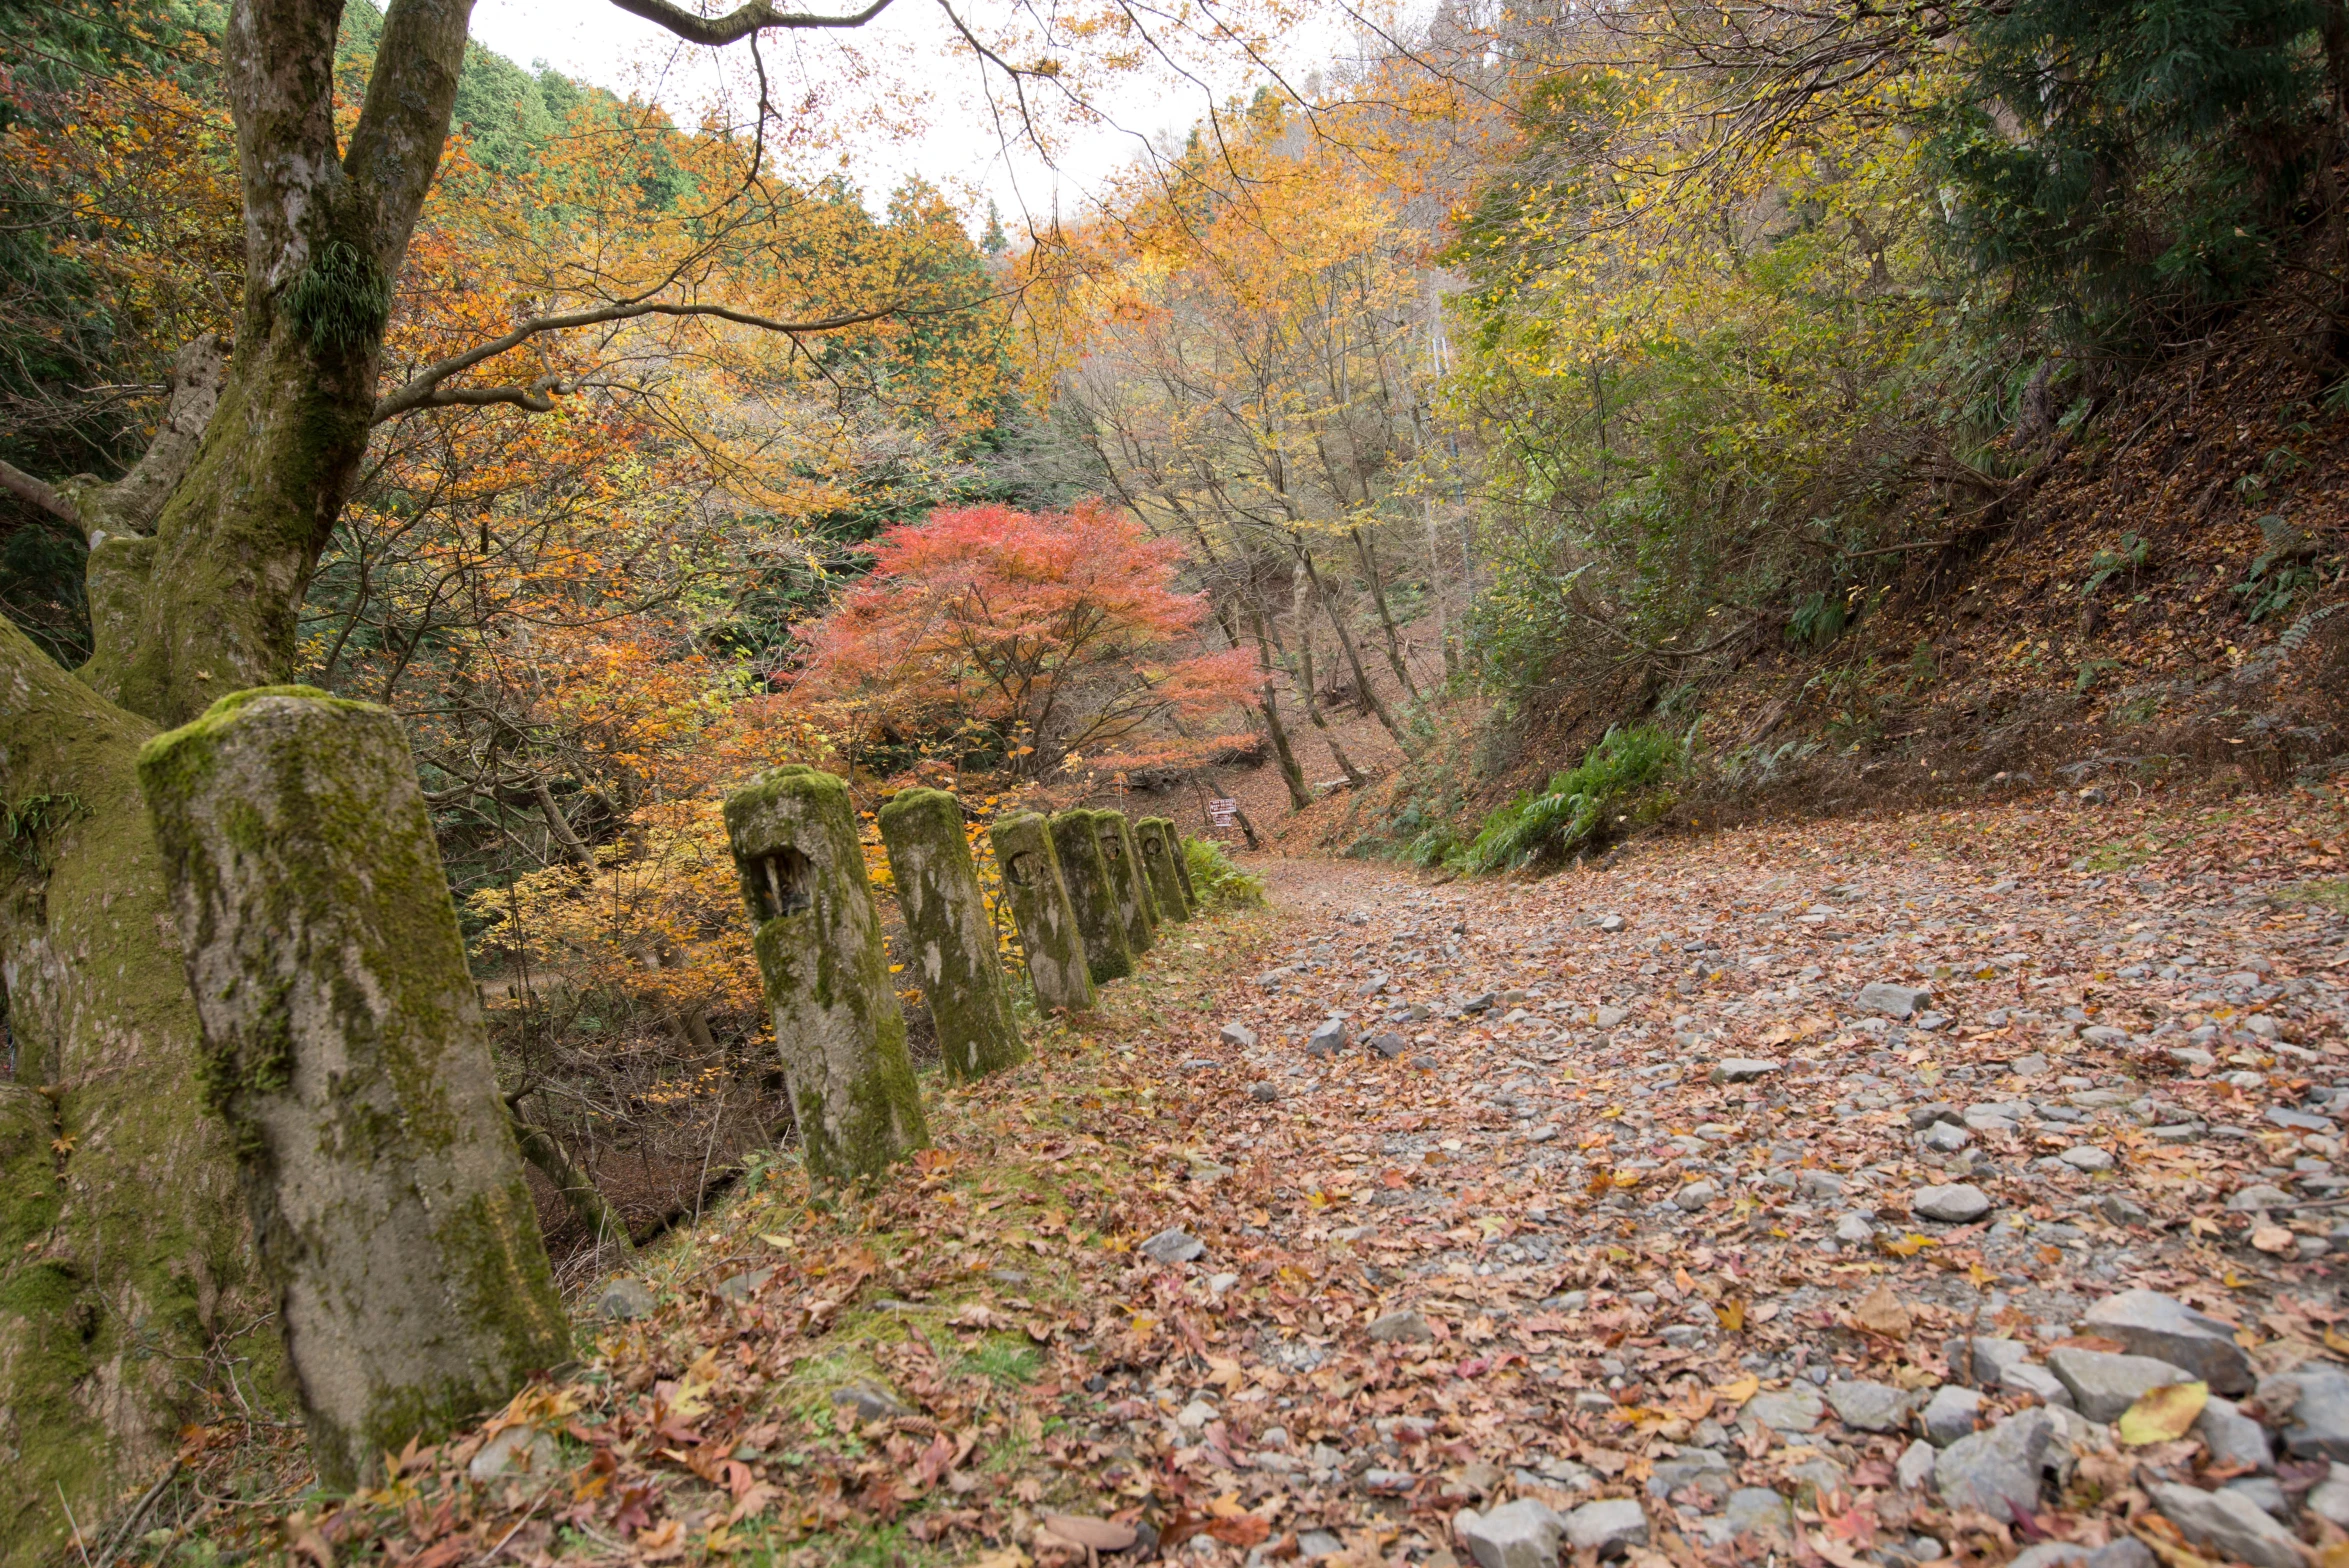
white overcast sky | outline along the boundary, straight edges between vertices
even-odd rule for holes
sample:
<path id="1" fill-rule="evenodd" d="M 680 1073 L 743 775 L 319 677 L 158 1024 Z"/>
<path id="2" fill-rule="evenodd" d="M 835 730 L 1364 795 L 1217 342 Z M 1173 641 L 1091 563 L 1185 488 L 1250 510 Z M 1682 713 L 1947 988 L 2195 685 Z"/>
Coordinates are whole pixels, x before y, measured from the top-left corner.
<path id="1" fill-rule="evenodd" d="M 917 172 L 953 194 L 975 190 L 996 200 L 1016 238 L 1019 213 L 1049 214 L 1057 203 L 1073 215 L 1085 191 L 1143 151 L 1144 139 L 1179 137 L 1203 116 L 1208 101 L 1199 85 L 1138 75 L 1123 82 L 1107 106 L 1117 124 L 1076 130 L 1052 167 L 1024 148 L 1007 157 L 980 93 L 976 68 L 952 46 L 945 21 L 927 0 L 901 0 L 873 24 L 851 34 L 773 34 L 764 48 L 772 81 L 796 67 L 818 82 L 848 82 L 837 38 L 878 66 L 879 77 L 898 81 L 929 97 L 919 117 L 924 129 L 910 141 L 877 132 L 884 115 L 850 113 L 849 174 L 876 207 L 905 174 Z M 719 71 L 748 73 L 747 51 L 741 44 L 722 52 L 722 63 L 601 0 L 476 0 L 471 33 L 480 43 L 526 66 L 538 60 L 575 79 L 657 98 L 680 123 L 690 126 L 722 83 Z M 1292 38 L 1278 66 L 1296 81 L 1338 48 L 1346 32 L 1334 22 L 1318 39 Z M 1220 94 L 1240 91 L 1265 78 L 1235 59 L 1210 86 Z M 810 7 L 853 9 L 856 0 L 810 0 Z"/>

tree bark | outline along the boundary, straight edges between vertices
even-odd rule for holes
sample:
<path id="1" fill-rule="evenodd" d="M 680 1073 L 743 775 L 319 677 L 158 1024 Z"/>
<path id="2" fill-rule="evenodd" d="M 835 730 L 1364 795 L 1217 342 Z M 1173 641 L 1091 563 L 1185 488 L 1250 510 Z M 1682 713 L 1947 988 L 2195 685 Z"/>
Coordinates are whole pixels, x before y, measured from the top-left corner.
<path id="1" fill-rule="evenodd" d="M 634 1256 L 634 1244 L 625 1220 L 603 1197 L 591 1178 L 578 1169 L 558 1140 L 549 1132 L 527 1121 L 509 1108 L 513 1130 L 520 1155 L 547 1177 L 573 1213 L 596 1239 L 598 1247 L 613 1246 L 623 1264 Z"/>
<path id="2" fill-rule="evenodd" d="M 1419 749 L 1399 724 L 1370 682 L 1357 646 L 1313 565 L 1310 555 L 1299 540 L 1296 544 L 1298 559 L 1303 565 L 1326 617 L 1334 630 L 1364 701 L 1406 754 L 1415 757 Z"/>
<path id="3" fill-rule="evenodd" d="M 1293 809 L 1303 810 L 1312 804 L 1312 798 L 1292 750 L 1286 729 L 1279 716 L 1273 679 L 1275 668 L 1264 617 L 1260 610 L 1251 605 L 1249 612 L 1259 652 L 1261 680 L 1259 703 L 1279 768 L 1292 800 Z"/>
<path id="4" fill-rule="evenodd" d="M 1415 701 L 1421 698 L 1402 653 L 1399 633 L 1386 598 L 1373 551 L 1363 530 L 1358 526 L 1349 530 L 1364 574 L 1364 579 L 1371 592 L 1383 631 L 1386 656 L 1402 690 Z"/>
<path id="5" fill-rule="evenodd" d="M 1265 628 L 1271 639 L 1273 654 L 1289 665 L 1289 672 L 1307 716 L 1325 744 L 1350 789 L 1358 791 L 1366 787 L 1368 781 L 1346 753 L 1323 714 L 1316 690 L 1317 682 L 1312 635 L 1309 619 L 1310 603 L 1303 573 L 1294 574 L 1293 612 L 1297 621 L 1299 652 L 1291 664 L 1277 626 L 1268 619 Z"/>

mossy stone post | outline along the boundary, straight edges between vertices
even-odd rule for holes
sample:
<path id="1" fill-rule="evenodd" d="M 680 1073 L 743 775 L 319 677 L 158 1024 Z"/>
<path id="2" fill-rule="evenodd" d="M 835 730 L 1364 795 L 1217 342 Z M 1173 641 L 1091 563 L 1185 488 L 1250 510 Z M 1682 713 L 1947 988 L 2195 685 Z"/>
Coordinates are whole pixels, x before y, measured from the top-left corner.
<path id="1" fill-rule="evenodd" d="M 1140 855 L 1158 910 L 1163 918 L 1186 923 L 1191 911 L 1175 868 L 1180 852 L 1170 823 L 1161 818 L 1144 818 L 1134 824 L 1134 833 Z"/>
<path id="2" fill-rule="evenodd" d="M 1170 819 L 1160 819 L 1164 823 L 1167 839 L 1172 849 L 1173 863 L 1183 896 L 1191 909 L 1195 911 L 1202 907 L 1188 867 L 1187 842 Z"/>
<path id="3" fill-rule="evenodd" d="M 997 820 L 989 832 L 1018 928 L 1038 1006 L 1045 1011 L 1087 1011 L 1096 1005 L 1096 998 L 1084 943 L 1048 823 L 1036 813 L 1022 813 Z"/>
<path id="4" fill-rule="evenodd" d="M 1153 948 L 1159 919 L 1127 817 L 1117 810 L 1097 810 L 1092 813 L 1104 857 L 1108 864 L 1117 901 L 1118 912 L 1126 933 L 1129 949 L 1137 956 Z"/>
<path id="5" fill-rule="evenodd" d="M 810 1174 L 829 1181 L 869 1181 L 930 1141 L 906 1044 L 905 1023 L 894 991 L 847 786 L 836 776 L 800 764 L 775 769 L 725 799 L 724 818 L 739 873 L 788 1092 Z"/>
<path id="6" fill-rule="evenodd" d="M 911 966 L 925 991 L 949 1076 L 965 1081 L 1021 1063 L 1028 1053 L 1018 1034 L 997 942 L 965 834 L 961 806 L 954 795 L 933 788 L 903 790 L 878 812 L 878 820 L 911 944 Z"/>
<path id="7" fill-rule="evenodd" d="M 330 1486 L 352 1487 L 413 1438 L 435 1439 L 466 1418 L 502 1405 L 532 1373 L 570 1359 L 570 1323 L 557 1293 L 495 1072 L 453 905 L 405 734 L 390 711 L 296 686 L 239 692 L 143 747 L 137 768 L 164 862 L 203 1041 L 208 1096 L 232 1129 L 259 1259 L 274 1288 L 319 1476 Z"/>
<path id="8" fill-rule="evenodd" d="M 1050 820 L 1050 832 L 1082 942 L 1091 980 L 1097 986 L 1133 973 L 1133 962 L 1115 886 L 1092 811 L 1076 809 L 1056 814 Z"/>

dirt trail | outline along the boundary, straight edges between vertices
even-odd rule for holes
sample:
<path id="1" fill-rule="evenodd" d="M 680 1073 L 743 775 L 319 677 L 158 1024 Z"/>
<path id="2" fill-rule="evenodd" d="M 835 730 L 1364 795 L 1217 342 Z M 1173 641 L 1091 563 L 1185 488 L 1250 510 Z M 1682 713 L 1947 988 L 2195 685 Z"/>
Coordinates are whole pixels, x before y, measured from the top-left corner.
<path id="1" fill-rule="evenodd" d="M 644 1288 L 575 1376 L 517 1415 L 560 1438 L 555 1489 L 472 1472 L 479 1435 L 439 1450 L 404 1504 L 383 1493 L 318 1525 L 329 1540 L 452 1565 L 499 1543 L 521 1563 L 702 1560 L 759 1550 L 790 1568 L 898 1560 L 1051 1568 L 1170 1555 L 1204 1568 L 1291 1561 L 1537 1568 L 1559 1544 L 1656 1563 L 2001 1561 L 2030 1545 L 2035 1568 L 2096 1552 L 2095 1568 L 2188 1568 L 2222 1556 L 2289 1568 L 2348 1521 L 2349 1373 L 2275 1374 L 2349 1350 L 2333 1253 L 2349 1075 L 2341 801 L 2303 794 L 2237 802 L 2063 803 L 1742 831 L 1633 846 L 1608 866 L 1537 881 L 1428 882 L 1395 866 L 1258 855 L 1275 909 L 1178 926 L 1093 1019 L 1041 1035 L 1029 1067 L 931 1098 L 937 1149 L 869 1199 L 819 1194 L 782 1166 L 645 1271 Z M 2132 1410 L 2140 1393 L 2191 1372 L 2203 1387 Z"/>

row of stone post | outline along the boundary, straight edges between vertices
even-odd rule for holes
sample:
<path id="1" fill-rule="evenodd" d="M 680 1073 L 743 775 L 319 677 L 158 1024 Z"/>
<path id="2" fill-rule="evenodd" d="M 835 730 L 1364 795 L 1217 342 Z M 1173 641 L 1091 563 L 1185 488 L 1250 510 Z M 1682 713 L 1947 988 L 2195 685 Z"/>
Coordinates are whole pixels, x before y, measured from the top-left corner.
<path id="1" fill-rule="evenodd" d="M 277 1292 L 283 1332 L 322 1480 L 352 1486 L 387 1452 L 500 1403 L 532 1373 L 568 1360 L 571 1341 L 496 1078 L 454 908 L 406 737 L 390 711 L 293 686 L 240 692 L 144 748 L 139 761 L 202 1028 L 208 1094 L 234 1134 L 258 1255 Z M 812 767 L 787 766 L 727 797 L 723 813 L 806 1166 L 820 1180 L 868 1180 L 928 1141 L 926 1125 L 847 785 Z M 1192 904 L 1179 836 L 1170 821 L 1076 810 L 1000 820 L 991 833 L 1040 1008 L 1082 1011 Z M 954 796 L 923 788 L 897 794 L 877 816 L 908 929 L 909 966 L 927 994 L 949 1076 L 965 1081 L 1025 1060 L 994 930 Z"/>

